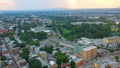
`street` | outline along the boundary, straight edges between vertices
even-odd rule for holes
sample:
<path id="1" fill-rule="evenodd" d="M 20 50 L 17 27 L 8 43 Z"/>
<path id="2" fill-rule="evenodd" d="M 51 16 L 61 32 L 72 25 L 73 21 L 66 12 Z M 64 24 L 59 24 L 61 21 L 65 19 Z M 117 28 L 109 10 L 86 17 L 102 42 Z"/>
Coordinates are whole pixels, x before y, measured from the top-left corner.
<path id="1" fill-rule="evenodd" d="M 17 68 L 18 68 L 18 67 L 14 58 L 14 54 L 11 52 L 8 44 L 5 39 L 3 39 L 3 43 L 7 49 L 10 55 L 12 60 L 13 60 L 14 67 Z"/>

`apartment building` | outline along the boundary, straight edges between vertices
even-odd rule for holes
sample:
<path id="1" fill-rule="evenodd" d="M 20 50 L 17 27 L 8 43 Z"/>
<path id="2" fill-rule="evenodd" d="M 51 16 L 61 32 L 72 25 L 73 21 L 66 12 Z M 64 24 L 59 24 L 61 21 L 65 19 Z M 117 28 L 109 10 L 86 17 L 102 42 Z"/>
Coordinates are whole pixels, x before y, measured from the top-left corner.
<path id="1" fill-rule="evenodd" d="M 87 62 L 92 59 L 96 57 L 97 55 L 97 47 L 93 46 L 88 46 L 90 47 L 83 48 L 82 53 L 82 59 Z"/>

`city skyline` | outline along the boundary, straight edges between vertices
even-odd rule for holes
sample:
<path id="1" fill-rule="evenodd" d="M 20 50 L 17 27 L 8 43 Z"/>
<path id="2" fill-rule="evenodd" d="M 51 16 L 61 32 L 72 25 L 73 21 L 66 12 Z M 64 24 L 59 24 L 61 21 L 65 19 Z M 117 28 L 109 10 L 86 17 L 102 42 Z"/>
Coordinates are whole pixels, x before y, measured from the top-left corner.
<path id="1" fill-rule="evenodd" d="M 92 8 L 119 8 L 120 6 L 120 0 L 38 0 L 40 1 L 36 0 L 28 0 L 30 1 L 26 0 L 0 0 L 0 10 L 36 10 L 47 9 L 58 8 L 62 8 L 77 9 Z"/>

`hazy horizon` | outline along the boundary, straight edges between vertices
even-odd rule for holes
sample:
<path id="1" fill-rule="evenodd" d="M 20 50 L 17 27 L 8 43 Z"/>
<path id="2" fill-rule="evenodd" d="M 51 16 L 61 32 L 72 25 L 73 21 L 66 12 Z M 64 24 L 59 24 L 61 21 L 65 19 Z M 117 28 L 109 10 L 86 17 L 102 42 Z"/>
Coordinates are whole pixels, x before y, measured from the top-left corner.
<path id="1" fill-rule="evenodd" d="M 103 8 L 119 8 L 120 6 L 120 0 L 82 0 L 84 1 L 80 0 L 0 0 L 0 10 L 45 10 L 57 8 L 61 8 L 74 9 L 88 9 Z"/>

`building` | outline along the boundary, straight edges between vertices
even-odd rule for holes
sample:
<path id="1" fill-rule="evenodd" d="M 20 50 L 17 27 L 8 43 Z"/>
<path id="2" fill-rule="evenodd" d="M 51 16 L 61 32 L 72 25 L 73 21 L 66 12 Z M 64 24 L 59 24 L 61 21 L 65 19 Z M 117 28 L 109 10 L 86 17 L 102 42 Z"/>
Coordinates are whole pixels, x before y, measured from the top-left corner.
<path id="1" fill-rule="evenodd" d="M 50 68 L 57 68 L 58 67 L 55 61 L 50 61 L 49 64 L 50 64 Z"/>
<path id="2" fill-rule="evenodd" d="M 93 46 L 88 46 L 90 47 L 83 48 L 82 55 L 82 59 L 87 62 L 92 59 L 96 57 L 97 55 L 97 47 Z"/>
<path id="3" fill-rule="evenodd" d="M 97 25 L 102 24 L 106 24 L 103 22 L 73 22 L 70 24 L 74 25 L 78 25 L 87 24 L 95 24 Z"/>
<path id="4" fill-rule="evenodd" d="M 14 68 L 14 64 L 13 60 L 10 60 L 9 59 L 7 68 Z"/>
<path id="5" fill-rule="evenodd" d="M 81 56 L 83 47 L 81 45 L 77 45 L 74 47 L 75 54 L 78 58 L 79 57 Z"/>
<path id="6" fill-rule="evenodd" d="M 83 50 L 82 44 L 75 46 L 75 49 L 74 49 L 76 53 L 81 54 L 82 54 L 82 48 Z"/>
<path id="7" fill-rule="evenodd" d="M 76 68 L 78 68 L 82 67 L 83 63 L 84 64 L 82 59 L 77 57 L 74 55 L 70 55 L 70 59 L 71 57 L 72 59 L 76 64 Z"/>
<path id="8" fill-rule="evenodd" d="M 74 47 L 74 50 L 75 54 L 77 57 L 81 57 L 83 49 L 92 45 L 91 41 L 87 38 L 81 38 L 81 40 L 76 43 Z"/>
<path id="9" fill-rule="evenodd" d="M 19 59 L 17 62 L 18 67 L 21 68 L 28 68 L 28 65 L 25 59 Z"/>
<path id="10" fill-rule="evenodd" d="M 47 57 L 47 53 L 45 51 L 41 51 L 40 50 L 39 55 L 42 59 L 46 59 Z"/>
<path id="11" fill-rule="evenodd" d="M 12 30 L 4 29 L 0 29 L 0 33 L 6 33 L 11 31 Z"/>
<path id="12" fill-rule="evenodd" d="M 116 24 L 120 24 L 120 21 L 116 21 Z"/>
<path id="13" fill-rule="evenodd" d="M 21 49 L 19 48 L 21 47 L 15 47 L 17 48 L 12 48 L 12 52 L 14 55 L 18 55 Z"/>
<path id="14" fill-rule="evenodd" d="M 119 63 L 115 62 L 107 62 L 101 61 L 103 62 L 97 62 L 93 63 L 94 68 L 119 68 L 120 67 Z"/>
<path id="15" fill-rule="evenodd" d="M 48 68 L 50 68 L 49 64 L 46 62 L 40 57 L 36 57 L 35 59 L 39 60 L 41 62 L 42 66 L 43 67 L 48 66 Z"/>
<path id="16" fill-rule="evenodd" d="M 100 68 L 100 65 L 97 63 L 93 63 L 94 68 Z"/>
<path id="17" fill-rule="evenodd" d="M 109 44 L 110 43 L 120 43 L 120 36 L 114 36 L 112 37 L 108 37 L 103 39 L 103 43 L 104 42 Z"/>
<path id="18" fill-rule="evenodd" d="M 110 68 L 119 68 L 120 67 L 119 63 L 115 62 L 109 62 L 111 63 L 107 64 L 107 67 Z"/>
<path id="19" fill-rule="evenodd" d="M 0 33 L 5 33 L 13 31 L 11 30 L 13 29 L 10 29 L 6 28 L 6 25 L 0 24 Z"/>
<path id="20" fill-rule="evenodd" d="M 68 64 L 63 64 L 65 63 L 61 64 L 61 68 L 71 68 L 71 66 L 68 62 Z"/>

